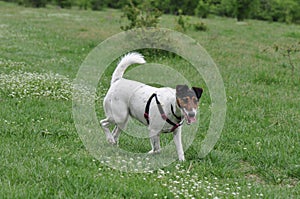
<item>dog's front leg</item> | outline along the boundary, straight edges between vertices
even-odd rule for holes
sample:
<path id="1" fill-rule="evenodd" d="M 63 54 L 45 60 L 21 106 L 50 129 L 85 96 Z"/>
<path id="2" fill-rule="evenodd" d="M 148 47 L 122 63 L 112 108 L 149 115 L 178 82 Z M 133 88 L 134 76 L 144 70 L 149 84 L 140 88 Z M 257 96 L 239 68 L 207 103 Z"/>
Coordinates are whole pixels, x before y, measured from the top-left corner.
<path id="1" fill-rule="evenodd" d="M 160 140 L 159 133 L 151 131 L 150 132 L 150 141 L 152 148 L 152 150 L 147 153 L 152 154 L 153 154 L 161 152 L 160 151 Z"/>
<path id="2" fill-rule="evenodd" d="M 179 160 L 179 161 L 183 161 L 185 160 L 183 148 L 182 144 L 181 135 L 181 127 L 178 127 L 174 132 L 174 137 L 173 137 L 177 152 Z"/>

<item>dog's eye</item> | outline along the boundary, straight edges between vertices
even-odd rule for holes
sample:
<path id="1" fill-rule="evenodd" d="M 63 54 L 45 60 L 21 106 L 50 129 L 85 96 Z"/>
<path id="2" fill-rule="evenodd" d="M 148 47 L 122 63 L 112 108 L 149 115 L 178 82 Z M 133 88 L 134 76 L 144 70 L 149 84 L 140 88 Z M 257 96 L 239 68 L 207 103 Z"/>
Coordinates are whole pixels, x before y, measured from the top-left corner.
<path id="1" fill-rule="evenodd" d="M 189 98 L 183 98 L 183 101 L 186 105 L 189 101 Z"/>
<path id="2" fill-rule="evenodd" d="M 193 101 L 196 105 L 198 103 L 198 99 L 197 98 L 193 98 Z"/>

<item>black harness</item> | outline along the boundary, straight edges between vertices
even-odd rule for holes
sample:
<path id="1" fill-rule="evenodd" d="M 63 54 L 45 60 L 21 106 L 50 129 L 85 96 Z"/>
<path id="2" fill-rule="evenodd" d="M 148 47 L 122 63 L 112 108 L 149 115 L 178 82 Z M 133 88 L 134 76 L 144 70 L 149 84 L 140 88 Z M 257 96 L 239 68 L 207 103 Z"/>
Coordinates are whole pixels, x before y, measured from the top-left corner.
<path id="1" fill-rule="evenodd" d="M 169 124 L 173 126 L 170 132 L 172 132 L 180 126 L 182 125 L 183 121 L 183 119 L 179 116 L 176 115 L 174 111 L 173 105 L 171 105 L 171 109 L 173 116 L 179 121 L 176 123 L 172 122 L 167 116 L 164 111 L 161 104 L 158 99 L 156 92 L 155 94 L 154 92 L 148 100 L 145 109 L 144 118 L 146 119 L 148 126 L 149 124 L 149 111 L 151 102 L 153 98 L 155 98 L 157 106 L 161 115 L 162 119 L 166 121 Z"/>

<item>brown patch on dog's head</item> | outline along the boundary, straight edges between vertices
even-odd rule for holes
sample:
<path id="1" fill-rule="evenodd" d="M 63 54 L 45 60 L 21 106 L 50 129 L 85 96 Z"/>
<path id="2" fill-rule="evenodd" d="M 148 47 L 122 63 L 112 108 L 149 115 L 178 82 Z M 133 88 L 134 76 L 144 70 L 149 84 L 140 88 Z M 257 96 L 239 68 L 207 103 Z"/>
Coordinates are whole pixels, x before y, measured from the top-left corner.
<path id="1" fill-rule="evenodd" d="M 196 111 L 198 107 L 199 100 L 203 92 L 203 88 L 193 87 L 191 89 L 186 85 L 177 85 L 176 88 L 176 97 L 177 103 L 182 110 L 188 123 L 188 124 L 193 122 L 195 121 Z"/>
<path id="2" fill-rule="evenodd" d="M 177 85 L 176 88 L 176 98 L 179 106 L 182 107 L 187 108 L 185 109 L 190 110 L 193 108 L 197 108 L 199 100 L 203 92 L 203 90 L 202 88 L 192 87 L 192 89 L 189 89 L 187 85 Z"/>

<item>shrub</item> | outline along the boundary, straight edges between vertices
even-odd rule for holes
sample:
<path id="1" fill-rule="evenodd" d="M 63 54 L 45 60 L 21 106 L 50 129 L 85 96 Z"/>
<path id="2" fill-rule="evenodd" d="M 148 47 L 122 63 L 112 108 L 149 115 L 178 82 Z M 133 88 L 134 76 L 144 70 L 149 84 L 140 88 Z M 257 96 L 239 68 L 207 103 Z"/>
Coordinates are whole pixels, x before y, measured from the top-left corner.
<path id="1" fill-rule="evenodd" d="M 132 1 L 130 1 L 130 4 L 124 7 L 123 12 L 123 14 L 121 18 L 127 18 L 130 24 L 125 26 L 121 26 L 122 31 L 123 30 L 127 30 L 135 28 L 148 27 L 156 27 L 159 22 L 159 18 L 162 14 L 162 12 L 156 8 L 156 7 L 153 0 L 145 0 L 147 1 L 143 1 L 140 5 L 136 6 L 134 5 Z"/>
<path id="2" fill-rule="evenodd" d="M 197 22 L 197 23 L 193 25 L 195 30 L 198 31 L 207 31 L 207 29 L 208 29 L 206 24 L 205 23 L 200 21 L 201 22 Z"/>
<path id="3" fill-rule="evenodd" d="M 176 20 L 176 25 L 175 29 L 179 31 L 185 32 L 190 26 L 191 28 L 191 25 L 189 21 L 189 18 L 182 15 L 182 10 L 179 10 L 178 12 L 178 16 Z"/>

